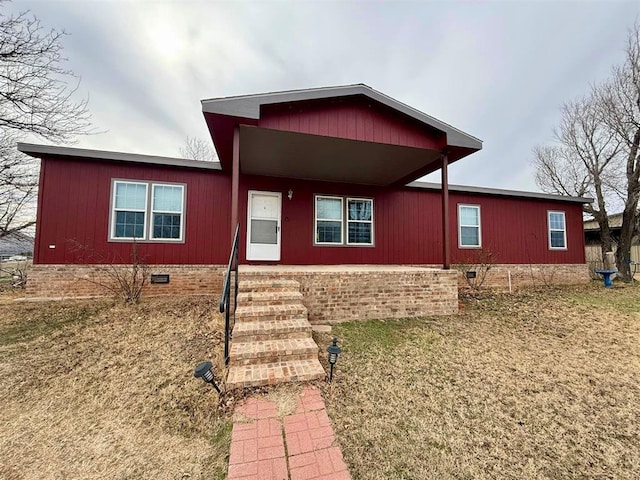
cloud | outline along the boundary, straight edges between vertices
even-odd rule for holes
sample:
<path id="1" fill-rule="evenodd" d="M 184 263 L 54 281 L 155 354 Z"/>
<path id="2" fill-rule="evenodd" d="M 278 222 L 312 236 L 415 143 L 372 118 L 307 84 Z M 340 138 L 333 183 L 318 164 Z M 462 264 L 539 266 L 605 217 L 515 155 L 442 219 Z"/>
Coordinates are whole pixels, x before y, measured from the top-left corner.
<path id="1" fill-rule="evenodd" d="M 535 189 L 529 161 L 533 146 L 549 141 L 562 103 L 588 91 L 590 84 L 606 77 L 612 65 L 620 62 L 627 28 L 640 12 L 638 3 L 614 2 L 561 3 L 535 2 L 98 2 L 52 0 L 47 2 L 15 2 L 2 7 L 14 11 L 30 8 L 49 27 L 64 28 L 72 34 L 65 39 L 65 52 L 73 69 L 82 76 L 80 94 L 89 95 L 95 126 L 107 133 L 79 139 L 80 146 L 174 156 L 187 136 L 208 137 L 199 102 L 202 98 L 362 82 L 484 140 L 484 150 L 451 166 L 451 182 L 517 189 Z"/>

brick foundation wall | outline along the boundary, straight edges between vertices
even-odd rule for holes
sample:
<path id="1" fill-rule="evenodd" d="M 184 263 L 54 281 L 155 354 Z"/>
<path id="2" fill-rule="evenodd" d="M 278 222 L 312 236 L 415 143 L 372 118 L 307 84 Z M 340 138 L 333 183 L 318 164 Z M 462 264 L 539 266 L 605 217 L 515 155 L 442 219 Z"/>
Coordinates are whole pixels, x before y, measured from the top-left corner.
<path id="1" fill-rule="evenodd" d="M 101 265 L 33 265 L 29 270 L 26 292 L 27 298 L 71 298 L 97 296 L 109 296 L 113 294 L 106 288 L 98 283 L 105 284 L 114 282 L 107 272 L 113 267 Z M 152 284 L 148 281 L 144 291 L 143 296 L 194 294 L 205 294 L 220 295 L 226 267 L 217 265 L 150 265 L 149 270 L 150 274 L 170 274 L 170 280 L 169 284 Z"/>
<path id="2" fill-rule="evenodd" d="M 509 290 L 509 272 L 511 277 L 511 288 L 515 289 L 523 287 L 561 285 L 568 285 L 587 284 L 590 280 L 588 264 L 539 264 L 533 265 L 495 264 L 489 269 L 482 287 L 497 290 Z M 460 288 L 469 288 L 469 285 L 460 271 L 458 281 Z M 480 275 L 479 268 L 476 275 Z"/>
<path id="3" fill-rule="evenodd" d="M 240 279 L 260 279 L 285 278 L 299 281 L 304 304 L 308 310 L 308 318 L 311 324 L 329 324 L 349 320 L 356 320 L 416 317 L 455 314 L 458 309 L 458 293 L 457 272 L 438 269 L 411 267 L 379 267 L 340 266 L 336 267 L 307 267 L 288 270 L 284 267 L 278 268 L 277 273 L 267 271 L 261 272 L 240 272 Z"/>
<path id="4" fill-rule="evenodd" d="M 280 266 L 262 271 L 243 272 L 241 265 L 240 278 L 289 278 L 299 282 L 310 322 L 316 324 L 334 323 L 353 319 L 397 318 L 452 314 L 457 312 L 458 288 L 469 288 L 462 274 L 455 269 L 447 271 L 436 268 L 392 266 L 294 267 L 289 268 Z M 34 265 L 29 271 L 26 294 L 28 298 L 67 298 L 112 295 L 105 288 L 95 283 L 103 278 L 105 266 L 89 265 Z M 590 281 L 587 264 L 546 265 L 492 265 L 482 287 L 508 291 L 508 273 L 510 271 L 512 290 L 522 287 L 567 284 L 584 284 Z M 149 273 L 170 275 L 170 284 L 148 284 L 143 295 L 220 294 L 226 266 L 217 265 L 152 265 Z"/>

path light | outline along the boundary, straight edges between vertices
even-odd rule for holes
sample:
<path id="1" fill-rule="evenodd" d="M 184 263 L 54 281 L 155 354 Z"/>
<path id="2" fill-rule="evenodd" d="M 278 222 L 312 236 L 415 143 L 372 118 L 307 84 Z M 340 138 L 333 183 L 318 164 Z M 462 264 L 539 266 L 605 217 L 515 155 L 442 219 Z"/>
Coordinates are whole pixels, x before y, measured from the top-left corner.
<path id="1" fill-rule="evenodd" d="M 195 367 L 194 377 L 198 378 L 202 378 L 206 383 L 210 383 L 216 390 L 220 394 L 222 393 L 217 385 L 216 385 L 212 368 L 212 364 L 210 361 L 206 361 L 199 364 Z"/>
<path id="2" fill-rule="evenodd" d="M 332 381 L 334 367 L 337 362 L 339 354 L 343 351 L 337 345 L 338 338 L 334 337 L 331 345 L 327 349 L 328 354 L 328 359 L 330 366 L 329 382 L 331 383 Z"/>

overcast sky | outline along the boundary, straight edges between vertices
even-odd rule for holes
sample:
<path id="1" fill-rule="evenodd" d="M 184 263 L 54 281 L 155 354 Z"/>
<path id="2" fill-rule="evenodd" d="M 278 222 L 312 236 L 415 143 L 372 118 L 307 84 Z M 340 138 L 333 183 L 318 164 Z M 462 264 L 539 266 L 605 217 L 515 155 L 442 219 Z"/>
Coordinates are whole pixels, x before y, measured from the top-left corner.
<path id="1" fill-rule="evenodd" d="M 345 2 L 77 1 L 16 1 L 2 8 L 12 11 L 30 9 L 46 26 L 68 31 L 64 44 L 69 67 L 81 77 L 79 93 L 88 97 L 94 126 L 106 133 L 80 138 L 77 146 L 176 157 L 187 136 L 209 139 L 200 104 L 200 99 L 242 94 L 357 83 L 363 83 L 484 140 L 483 150 L 451 166 L 450 183 L 523 190 L 537 190 L 530 164 L 533 146 L 551 141 L 562 103 L 588 92 L 590 84 L 606 78 L 613 64 L 621 63 L 627 29 L 640 14 L 640 2 L 526 2 L 516 1 L 494 2 Z"/>

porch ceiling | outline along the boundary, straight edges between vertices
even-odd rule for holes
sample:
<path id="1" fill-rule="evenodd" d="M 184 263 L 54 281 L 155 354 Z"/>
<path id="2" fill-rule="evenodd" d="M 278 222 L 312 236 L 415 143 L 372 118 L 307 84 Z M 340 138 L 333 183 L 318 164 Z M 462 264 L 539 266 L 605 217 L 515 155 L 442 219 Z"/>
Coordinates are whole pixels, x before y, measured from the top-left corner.
<path id="1" fill-rule="evenodd" d="M 405 179 L 427 174 L 440 168 L 439 151 L 323 136 L 305 134 L 247 126 L 240 126 L 240 169 L 243 174 L 272 176 L 312 180 L 384 186 L 407 183 Z"/>

